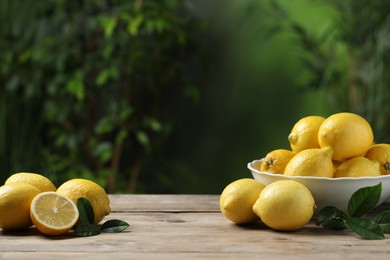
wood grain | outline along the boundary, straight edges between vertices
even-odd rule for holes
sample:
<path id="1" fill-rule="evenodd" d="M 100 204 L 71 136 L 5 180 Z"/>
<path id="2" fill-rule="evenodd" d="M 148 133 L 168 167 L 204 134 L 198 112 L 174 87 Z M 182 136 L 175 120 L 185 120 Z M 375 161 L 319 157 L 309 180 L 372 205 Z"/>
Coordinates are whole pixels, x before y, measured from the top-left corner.
<path id="1" fill-rule="evenodd" d="M 348 231 L 336 232 L 317 227 L 313 220 L 300 230 L 292 232 L 277 232 L 271 230 L 260 223 L 244 226 L 235 225 L 223 217 L 219 211 L 219 196 L 213 195 L 110 195 L 112 210 L 112 214 L 105 219 L 123 219 L 131 225 L 125 232 L 114 234 L 103 234 L 93 237 L 81 238 L 70 235 L 52 238 L 41 235 L 33 227 L 26 231 L 13 233 L 0 232 L 0 259 L 23 259 L 27 258 L 38 259 L 122 259 L 280 259 L 382 259 L 388 258 L 390 251 L 390 235 L 384 240 L 371 241 L 362 239 Z M 382 208 L 389 208 L 388 203 Z"/>

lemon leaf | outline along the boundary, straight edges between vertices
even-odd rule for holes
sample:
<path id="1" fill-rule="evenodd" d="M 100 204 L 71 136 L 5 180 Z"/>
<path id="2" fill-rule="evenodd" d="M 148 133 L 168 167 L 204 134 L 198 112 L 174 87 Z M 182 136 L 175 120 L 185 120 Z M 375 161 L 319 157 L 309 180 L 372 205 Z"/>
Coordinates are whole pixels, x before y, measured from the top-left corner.
<path id="1" fill-rule="evenodd" d="M 321 210 L 318 215 L 318 220 L 316 224 L 324 227 L 325 228 L 336 230 L 342 230 L 347 228 L 366 239 L 377 240 L 385 238 L 384 234 L 390 234 L 390 211 L 385 211 L 372 218 L 364 218 L 363 216 L 371 211 L 378 203 L 382 189 L 382 182 L 376 185 L 362 188 L 356 191 L 351 197 L 348 204 L 348 214 L 335 207 L 331 206 L 326 207 Z"/>
<path id="2" fill-rule="evenodd" d="M 103 232 L 110 233 L 118 233 L 123 231 L 129 227 L 129 225 L 127 222 L 120 220 L 112 219 L 114 220 L 109 220 L 104 223 L 101 228 L 102 233 Z"/>
<path id="3" fill-rule="evenodd" d="M 390 234 L 390 211 L 384 211 L 373 218 L 373 222 L 374 221 L 379 224 L 385 234 Z"/>
<path id="4" fill-rule="evenodd" d="M 345 222 L 348 227 L 357 234 L 367 239 L 375 240 L 384 239 L 384 234 L 381 227 L 376 223 L 373 221 L 369 219 L 362 218 L 356 217 L 349 217 L 351 218 L 347 218 L 346 222 Z"/>
<path id="5" fill-rule="evenodd" d="M 356 191 L 351 197 L 348 204 L 348 215 L 352 217 L 360 217 L 371 211 L 377 204 L 380 198 L 381 193 L 382 189 L 382 183 L 379 183 L 379 184 L 372 186 L 362 188 Z"/>
<path id="6" fill-rule="evenodd" d="M 348 216 L 342 211 L 337 208 L 332 206 L 327 206 L 329 207 L 324 207 L 318 214 L 318 219 L 316 224 L 323 227 L 327 229 L 336 230 L 343 230 L 347 228 L 345 224 L 345 220 L 346 220 Z"/>
<path id="7" fill-rule="evenodd" d="M 82 223 L 88 224 L 92 224 L 94 221 L 94 212 L 92 207 L 88 199 L 84 198 L 79 198 L 77 202 L 77 207 L 79 211 L 79 215 Z"/>
<path id="8" fill-rule="evenodd" d="M 83 223 L 76 227 L 75 231 L 74 229 L 74 234 L 76 234 L 78 236 L 85 237 L 99 235 L 101 232 L 99 226 L 93 224 L 87 223 Z"/>

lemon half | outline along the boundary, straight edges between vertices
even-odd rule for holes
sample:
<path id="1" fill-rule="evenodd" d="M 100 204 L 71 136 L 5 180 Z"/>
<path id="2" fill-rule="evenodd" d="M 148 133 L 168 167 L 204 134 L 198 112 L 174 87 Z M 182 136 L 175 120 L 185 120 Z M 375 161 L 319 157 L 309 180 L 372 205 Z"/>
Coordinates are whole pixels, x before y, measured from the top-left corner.
<path id="1" fill-rule="evenodd" d="M 30 213 L 31 219 L 34 224 L 39 231 L 47 235 L 56 236 L 63 234 L 69 231 L 74 226 L 77 221 L 79 217 L 79 212 L 75 203 L 70 199 L 63 195 L 59 194 L 55 192 L 44 192 L 37 195 L 32 201 L 30 209 Z"/>

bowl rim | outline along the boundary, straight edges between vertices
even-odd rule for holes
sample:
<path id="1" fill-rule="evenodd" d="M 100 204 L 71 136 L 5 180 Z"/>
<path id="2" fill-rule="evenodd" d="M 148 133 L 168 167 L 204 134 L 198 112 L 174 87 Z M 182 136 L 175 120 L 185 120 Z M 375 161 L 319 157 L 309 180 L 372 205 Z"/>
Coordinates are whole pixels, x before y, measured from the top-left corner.
<path id="1" fill-rule="evenodd" d="M 292 179 L 316 180 L 323 180 L 337 182 L 337 181 L 350 180 L 356 180 L 354 181 L 361 180 L 381 180 L 385 179 L 390 178 L 390 174 L 388 175 L 374 176 L 354 177 L 349 177 L 331 178 L 327 177 L 309 176 L 289 176 L 281 174 L 277 174 L 268 172 L 260 171 L 251 166 L 256 162 L 260 162 L 264 159 L 263 158 L 261 159 L 256 159 L 252 161 L 247 164 L 247 167 L 250 171 L 266 175 L 275 177 L 279 176 L 283 176 L 283 178 Z"/>

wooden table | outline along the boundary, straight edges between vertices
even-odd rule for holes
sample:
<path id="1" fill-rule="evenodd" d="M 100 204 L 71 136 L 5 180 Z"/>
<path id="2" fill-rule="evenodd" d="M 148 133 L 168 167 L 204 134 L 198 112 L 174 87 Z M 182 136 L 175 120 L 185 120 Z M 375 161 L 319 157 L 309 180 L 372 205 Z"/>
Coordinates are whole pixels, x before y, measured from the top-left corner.
<path id="1" fill-rule="evenodd" d="M 347 231 L 338 232 L 326 230 L 315 225 L 313 221 L 300 230 L 292 232 L 277 232 L 271 230 L 260 223 L 248 226 L 239 226 L 232 223 L 223 217 L 219 210 L 219 196 L 215 195 L 110 195 L 112 212 L 105 220 L 112 219 L 121 219 L 132 225 L 122 233 L 110 234 L 106 233 L 92 237 L 75 237 L 71 234 L 59 237 L 49 237 L 41 235 L 33 228 L 26 231 L 14 233 L 0 232 L 0 259 L 75 259 L 152 259 L 156 260 L 165 259 L 319 259 L 388 259 L 390 255 L 390 235 L 386 235 L 386 239 L 370 241 L 362 239 L 351 232 Z M 390 204 L 384 204 L 381 209 L 390 209 Z"/>

